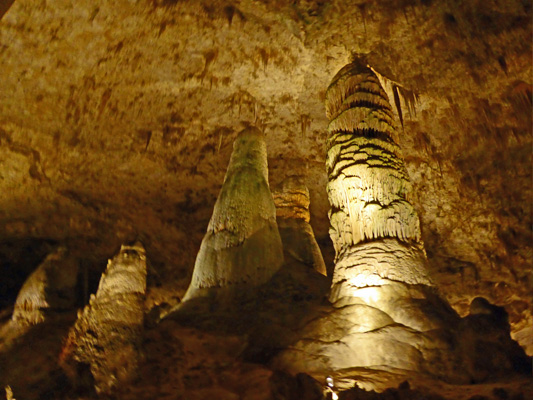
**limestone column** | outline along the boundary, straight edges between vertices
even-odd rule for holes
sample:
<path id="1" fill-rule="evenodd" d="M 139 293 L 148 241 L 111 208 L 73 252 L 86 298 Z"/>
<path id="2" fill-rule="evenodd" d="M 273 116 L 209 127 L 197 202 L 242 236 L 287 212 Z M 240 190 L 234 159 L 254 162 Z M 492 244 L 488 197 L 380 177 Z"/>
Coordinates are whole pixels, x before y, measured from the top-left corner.
<path id="1" fill-rule="evenodd" d="M 183 299 L 185 301 L 198 297 L 210 296 L 225 293 L 237 293 L 267 282 L 283 263 L 283 254 L 282 245 L 276 221 L 276 210 L 269 187 L 266 145 L 262 134 L 257 128 L 251 127 L 242 131 L 235 140 L 233 150 L 222 188 L 214 207 L 213 213 L 196 259 L 191 283 Z"/>
<path id="2" fill-rule="evenodd" d="M 321 251 L 315 238 L 313 230 L 310 224 L 310 215 L 309 211 L 310 199 L 309 191 L 301 177 L 295 176 L 291 176 L 284 180 L 280 188 L 273 192 L 274 201 L 276 206 L 277 214 L 277 222 L 282 241 L 285 254 L 306 265 L 315 270 L 322 275 L 326 275 L 326 268 Z"/>
<path id="3" fill-rule="evenodd" d="M 370 389 L 382 389 L 396 385 L 407 378 L 412 379 L 421 376 L 459 383 L 467 383 L 479 376 L 488 376 L 521 367 L 526 358 L 508 336 L 508 327 L 503 326 L 497 339 L 486 335 L 481 328 L 470 330 L 468 319 L 461 320 L 446 302 L 440 298 L 428 275 L 426 257 L 421 237 L 418 217 L 409 199 L 410 185 L 398 144 L 398 133 L 388 99 L 377 78 L 370 68 L 355 61 L 342 69 L 334 78 L 326 93 L 326 108 L 329 119 L 327 150 L 328 196 L 331 204 L 330 217 L 330 235 L 336 250 L 335 267 L 330 295 L 331 308 L 321 310 L 322 315 L 302 328 L 299 341 L 278 356 L 275 363 L 294 372 L 309 372 L 319 379 L 332 374 L 346 388 L 355 384 Z M 491 350 L 476 353 L 480 346 Z"/>
<path id="4" fill-rule="evenodd" d="M 326 164 L 328 176 L 327 192 L 331 204 L 330 217 L 330 234 L 336 253 L 335 266 L 329 299 L 332 307 L 302 329 L 300 341 L 281 353 L 276 362 L 292 371 L 305 371 L 320 379 L 332 374 L 350 381 L 349 376 L 357 369 L 384 371 L 388 374 L 405 371 L 447 375 L 452 374 L 457 363 L 452 350 L 453 344 L 448 329 L 458 323 L 459 318 L 447 304 L 437 296 L 427 271 L 427 261 L 421 237 L 418 215 L 409 200 L 410 184 L 397 141 L 398 133 L 389 101 L 376 75 L 366 66 L 355 62 L 343 68 L 334 78 L 326 93 L 326 111 L 329 119 Z M 367 388 L 377 388 L 372 383 Z"/>
<path id="5" fill-rule="evenodd" d="M 118 255 L 109 261 L 106 271 L 102 275 L 96 295 L 91 295 L 90 302 L 78 315 L 78 319 L 70 331 L 60 358 L 61 365 L 68 376 L 77 384 L 91 382 L 97 393 L 106 394 L 112 393 L 119 384 L 127 383 L 135 376 L 138 363 L 144 317 L 144 298 L 146 290 L 146 257 L 144 247 L 139 242 L 132 246 L 122 246 Z"/>
<path id="6" fill-rule="evenodd" d="M 332 207 L 329 214 L 331 226 L 330 233 L 336 252 L 336 263 L 330 300 L 334 303 L 349 300 L 358 288 L 394 282 L 400 282 L 410 285 L 421 285 L 432 286 L 426 267 L 426 258 L 421 236 L 418 215 L 409 200 L 410 184 L 397 142 L 398 136 L 393 113 L 386 94 L 377 77 L 368 67 L 355 62 L 343 68 L 334 78 L 326 93 L 326 113 L 329 119 L 327 149 L 328 196 Z"/>

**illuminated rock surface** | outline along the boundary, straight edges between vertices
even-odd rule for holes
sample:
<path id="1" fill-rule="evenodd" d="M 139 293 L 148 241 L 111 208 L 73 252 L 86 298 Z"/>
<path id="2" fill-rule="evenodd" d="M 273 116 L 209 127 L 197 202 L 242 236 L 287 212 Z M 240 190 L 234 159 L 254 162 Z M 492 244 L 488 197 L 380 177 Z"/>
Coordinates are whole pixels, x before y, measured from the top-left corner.
<path id="1" fill-rule="evenodd" d="M 118 386 L 129 383 L 136 376 L 144 317 L 144 298 L 146 290 L 146 257 L 144 247 L 138 242 L 133 246 L 122 246 L 118 255 L 109 261 L 106 271 L 102 275 L 96 296 L 91 295 L 90 304 L 80 311 L 76 323 L 69 333 L 60 361 L 66 373 L 73 382 L 74 386 L 80 386 L 86 390 L 96 389 L 96 393 L 111 393 Z"/>
<path id="2" fill-rule="evenodd" d="M 276 222 L 276 210 L 269 187 L 266 145 L 262 133 L 256 128 L 247 128 L 237 137 L 221 191 L 215 204 L 214 210 L 196 260 L 191 283 L 183 301 L 196 297 L 213 295 L 220 291 L 225 290 L 237 292 L 246 290 L 267 282 L 279 268 L 283 262 L 283 249 Z"/>
<path id="3" fill-rule="evenodd" d="M 326 111 L 330 119 L 327 156 L 328 192 L 332 208 L 330 212 L 331 227 L 330 232 L 336 251 L 335 269 L 329 298 L 334 308 L 301 329 L 301 338 L 290 348 L 281 352 L 276 364 L 294 372 L 304 371 L 318 378 L 331 374 L 348 382 L 357 380 L 357 368 L 367 368 L 401 375 L 408 371 L 414 375 L 423 375 L 457 383 L 464 383 L 518 368 L 527 368 L 527 359 L 515 343 L 510 341 L 506 317 L 494 326 L 498 334 L 484 336 L 484 329 L 463 328 L 470 333 L 468 345 L 460 331 L 461 318 L 439 297 L 428 275 L 427 261 L 421 237 L 418 216 L 409 201 L 410 184 L 397 143 L 398 132 L 387 96 L 374 72 L 360 61 L 355 61 L 340 70 L 326 92 Z M 483 348 L 490 347 L 492 355 L 486 358 L 474 350 L 484 341 Z M 366 388 L 383 389 L 378 382 L 368 382 Z"/>
<path id="4" fill-rule="evenodd" d="M 281 187 L 274 191 L 273 195 L 277 213 L 277 222 L 285 253 L 286 256 L 293 257 L 304 264 L 308 265 L 323 275 L 327 274 L 326 267 L 319 247 L 310 224 L 309 206 L 310 202 L 309 196 L 309 192 L 301 177 L 291 176 L 284 181 Z"/>
<path id="5" fill-rule="evenodd" d="M 0 2 L 0 244 L 0 325 L 10 322 L 18 291 L 52 247 L 63 245 L 76 253 L 82 272 L 79 300 L 96 291 L 101 272 L 120 244 L 141 237 L 151 263 L 146 305 L 155 322 L 183 298 L 224 177 L 237 133 L 250 124 L 264 130 L 268 154 L 270 188 L 279 187 L 288 175 L 302 176 L 310 194 L 310 222 L 332 279 L 334 249 L 330 238 L 325 163 L 328 118 L 323 111 L 327 88 L 336 72 L 352 59 L 352 53 L 364 55 L 388 94 L 396 121 L 400 121 L 398 142 L 412 186 L 409 202 L 420 216 L 420 231 L 427 255 L 429 276 L 439 292 L 462 317 L 469 315 L 471 301 L 480 296 L 507 312 L 512 335 L 533 356 L 532 199 L 532 8 L 528 1 L 489 2 L 446 0 L 329 1 L 279 0 L 275 1 L 73 0 Z M 131 390 L 142 398 L 188 398 L 193 388 L 199 392 L 222 385 L 225 397 L 270 393 L 267 380 L 254 380 L 257 370 L 242 362 L 251 352 L 261 371 L 272 370 L 267 364 L 281 337 L 294 344 L 297 328 L 330 311 L 322 297 L 331 285 L 327 278 L 311 282 L 313 270 L 290 257 L 272 280 L 272 295 L 256 316 L 248 316 L 238 307 L 246 322 L 263 320 L 254 331 L 257 341 L 230 366 L 189 353 L 190 377 L 177 374 L 183 342 L 201 336 L 206 329 L 164 328 L 156 323 L 148 329 L 162 344 L 153 344 L 148 366 L 158 370 L 158 385 L 145 376 Z M 0 388 L 10 384 L 17 399 L 61 398 L 69 388 L 56 363 L 61 343 L 76 318 L 75 311 L 35 325 L 4 354 L 0 349 Z M 445 386 L 441 380 L 425 384 L 424 390 L 455 400 L 481 395 L 493 400 L 500 398 L 491 391 L 504 386 L 511 399 L 524 383 L 511 377 L 509 382 Z M 358 369 L 359 381 L 394 386 L 398 375 Z M 480 342 L 476 351 L 489 356 L 493 345 Z M 218 378 L 220 365 L 230 368 L 225 384 Z M 476 314 L 492 327 L 498 323 L 487 314 Z M 389 285 L 390 292 L 404 293 L 404 284 Z M 213 323 L 212 340 L 216 344 L 220 327 Z M 423 385 L 410 376 L 411 388 Z M 462 321 L 456 330 L 469 334 Z"/>

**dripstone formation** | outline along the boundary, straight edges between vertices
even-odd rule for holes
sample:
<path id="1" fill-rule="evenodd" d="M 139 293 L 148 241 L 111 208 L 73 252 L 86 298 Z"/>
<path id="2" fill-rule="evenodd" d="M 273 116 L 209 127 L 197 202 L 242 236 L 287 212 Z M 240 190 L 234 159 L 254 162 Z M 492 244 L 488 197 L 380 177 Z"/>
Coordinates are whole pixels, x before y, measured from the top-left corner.
<path id="1" fill-rule="evenodd" d="M 312 228 L 309 222 L 310 220 L 309 208 L 310 202 L 309 191 L 301 177 L 291 176 L 284 180 L 282 186 L 273 192 L 274 200 L 277 212 L 277 222 L 284 249 L 285 255 L 291 257 L 304 264 L 312 268 L 323 275 L 326 275 L 326 267 Z"/>
<path id="2" fill-rule="evenodd" d="M 270 279 L 283 263 L 283 249 L 276 221 L 276 210 L 269 187 L 266 145 L 262 133 L 256 128 L 250 127 L 241 132 L 235 141 L 231 157 L 222 188 L 214 207 L 213 213 L 196 259 L 191 283 L 182 301 L 186 301 L 196 297 L 208 297 L 223 293 L 234 294 L 264 283 Z"/>
<path id="3" fill-rule="evenodd" d="M 336 250 L 335 269 L 329 298 L 333 308 L 301 330 L 302 338 L 290 349 L 282 352 L 276 362 L 292 371 L 306 371 L 322 379 L 331 373 L 350 381 L 360 367 L 390 374 L 408 371 L 458 382 L 466 382 L 474 371 L 464 362 L 476 356 L 468 353 L 458 354 L 455 348 L 462 339 L 453 334 L 461 319 L 438 295 L 427 272 L 427 261 L 421 237 L 418 216 L 409 200 L 410 183 L 397 142 L 398 132 L 387 96 L 375 74 L 366 66 L 356 61 L 340 70 L 327 90 L 326 108 L 329 119 L 327 149 L 328 195 L 331 205 L 330 216 L 330 235 Z M 477 369 L 498 370 L 498 362 L 489 362 L 484 365 L 475 364 Z M 379 382 L 365 382 L 369 388 L 379 387 Z"/>
<path id="4" fill-rule="evenodd" d="M 66 247 L 61 246 L 47 256 L 30 275 L 23 284 L 17 296 L 11 317 L 6 323 L 0 326 L 0 366 L 5 363 L 6 369 L 9 368 L 5 357 L 23 343 L 27 335 L 34 331 L 51 331 L 50 326 L 63 324 L 69 313 L 75 306 L 78 299 L 77 292 L 78 262 L 69 252 Z"/>
<path id="5" fill-rule="evenodd" d="M 74 306 L 76 298 L 76 286 L 78 270 L 78 263 L 71 257 L 70 257 L 66 248 L 61 247 L 49 255 L 27 279 L 20 290 L 15 303 L 14 311 L 12 317 L 12 322 L 18 325 L 34 325 L 41 322 L 44 322 L 48 313 L 64 310 L 69 310 Z"/>
<path id="6" fill-rule="evenodd" d="M 106 271 L 102 275 L 96 295 L 91 295 L 90 302 L 83 310 L 78 313 L 78 318 L 74 326 L 70 331 L 60 358 L 61 365 L 75 386 L 86 388 L 94 387 L 97 393 L 112 393 L 118 383 L 123 384 L 128 382 L 135 376 L 140 357 L 139 353 L 144 317 L 144 298 L 146 290 L 146 259 L 144 247 L 138 242 L 133 246 L 122 246 L 118 255 L 109 261 Z"/>

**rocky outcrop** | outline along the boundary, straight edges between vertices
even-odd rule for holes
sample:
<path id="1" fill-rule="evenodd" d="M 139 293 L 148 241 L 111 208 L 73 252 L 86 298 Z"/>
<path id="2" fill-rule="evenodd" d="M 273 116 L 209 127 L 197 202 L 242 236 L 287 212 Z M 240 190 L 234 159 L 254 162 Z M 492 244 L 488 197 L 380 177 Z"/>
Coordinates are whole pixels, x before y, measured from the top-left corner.
<path id="1" fill-rule="evenodd" d="M 276 222 L 276 210 L 269 187 L 266 145 L 262 133 L 256 128 L 247 128 L 239 134 L 235 141 L 231 157 L 222 188 L 214 207 L 213 213 L 196 259 L 191 283 L 184 297 L 183 302 L 196 297 L 210 296 L 218 293 L 239 292 L 267 282 L 283 263 L 283 254 L 282 245 Z"/>
<path id="2" fill-rule="evenodd" d="M 21 325 L 33 325 L 45 321 L 47 313 L 58 311 L 71 309 L 75 306 L 76 296 L 76 287 L 78 271 L 78 265 L 76 260 L 69 256 L 68 251 L 65 247 L 61 247 L 49 255 L 27 279 L 20 290 L 16 300 L 12 317 L 12 322 Z"/>
<path id="3" fill-rule="evenodd" d="M 122 246 L 118 255 L 109 261 L 106 271 L 102 275 L 96 295 L 91 295 L 90 302 L 83 310 L 78 313 L 78 318 L 74 326 L 70 331 L 60 358 L 61 365 L 75 386 L 87 388 L 94 386 L 97 393 L 111 393 L 118 384 L 130 381 L 135 375 L 140 357 L 139 350 L 143 328 L 144 312 L 143 307 L 146 288 L 146 257 L 144 247 L 139 242 L 132 246 Z"/>
<path id="4" fill-rule="evenodd" d="M 276 206 L 277 214 L 277 222 L 284 249 L 285 257 L 292 257 L 296 260 L 312 268 L 323 275 L 327 275 L 326 268 L 322 254 L 314 235 L 313 229 L 310 224 L 310 215 L 309 211 L 310 199 L 309 191 L 301 177 L 295 176 L 291 176 L 284 180 L 281 186 L 273 192 L 274 202 Z"/>

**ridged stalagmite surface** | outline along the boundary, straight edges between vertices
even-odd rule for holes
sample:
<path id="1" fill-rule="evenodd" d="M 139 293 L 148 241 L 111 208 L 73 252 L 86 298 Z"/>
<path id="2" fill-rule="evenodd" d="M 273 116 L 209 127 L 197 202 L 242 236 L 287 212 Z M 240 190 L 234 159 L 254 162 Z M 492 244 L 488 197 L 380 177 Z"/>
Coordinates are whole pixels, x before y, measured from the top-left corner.
<path id="1" fill-rule="evenodd" d="M 326 97 L 327 114 L 330 119 L 327 156 L 328 194 L 332 208 L 330 213 L 331 235 L 339 257 L 346 248 L 363 241 L 387 237 L 397 238 L 405 242 L 420 242 L 420 229 L 418 217 L 408 198 L 410 187 L 409 180 L 396 139 L 397 135 L 393 114 L 386 95 L 376 75 L 368 68 L 355 63 L 350 64 L 339 72 L 328 89 Z"/>
<path id="2" fill-rule="evenodd" d="M 327 188 L 331 205 L 330 218 L 330 234 L 336 250 L 336 264 L 331 299 L 334 303 L 341 296 L 349 295 L 346 289 L 374 284 L 383 278 L 410 284 L 432 285 L 426 270 L 426 259 L 421 237 L 418 215 L 409 200 L 410 183 L 397 142 L 397 134 L 394 116 L 386 94 L 377 77 L 369 68 L 355 61 L 341 69 L 334 78 L 326 93 L 326 112 L 330 120 L 327 146 L 328 150 L 326 163 L 329 181 Z"/>
<path id="3" fill-rule="evenodd" d="M 61 356 L 61 363 L 65 371 L 73 380 L 75 384 L 94 380 L 94 387 L 98 393 L 111 393 L 117 384 L 126 382 L 134 377 L 139 359 L 139 349 L 143 327 L 144 313 L 143 307 L 146 288 L 146 259 L 144 247 L 139 242 L 133 246 L 122 246 L 119 254 L 109 261 L 106 271 L 102 275 L 96 296 L 91 295 L 90 304 L 80 311 L 75 325 L 69 333 L 66 344 Z"/>
<path id="4" fill-rule="evenodd" d="M 327 147 L 328 196 L 331 204 L 330 217 L 330 235 L 336 251 L 335 268 L 329 297 L 333 307 L 326 315 L 313 321 L 302 329 L 302 338 L 291 350 L 283 352 L 279 358 L 281 365 L 295 371 L 303 370 L 319 376 L 328 373 L 348 374 L 352 368 L 369 368 L 391 372 L 401 370 L 450 375 L 458 361 L 451 351 L 444 326 L 458 324 L 459 318 L 434 292 L 426 268 L 426 258 L 421 238 L 418 217 L 408 198 L 410 188 L 409 181 L 399 148 L 393 114 L 386 95 L 374 73 L 364 65 L 354 62 L 340 70 L 333 80 L 326 94 L 326 110 L 330 120 Z M 432 362 L 437 359 L 442 363 L 439 372 L 432 366 Z M 447 353 L 445 361 L 438 355 Z"/>
<path id="5" fill-rule="evenodd" d="M 277 214 L 277 223 L 282 240 L 285 253 L 293 257 L 297 260 L 311 267 L 321 274 L 326 275 L 326 267 L 319 247 L 316 241 L 312 227 L 309 223 L 310 219 L 309 209 L 310 201 L 309 191 L 301 177 L 295 176 L 291 176 L 284 180 L 282 186 L 273 192 L 274 201 L 276 206 Z"/>
<path id="6" fill-rule="evenodd" d="M 215 205 L 214 210 L 196 260 L 191 283 L 183 301 L 206 295 L 220 288 L 233 288 L 237 290 L 255 286 L 267 282 L 283 263 L 283 254 L 282 245 L 276 222 L 276 211 L 271 192 L 269 188 L 266 145 L 262 133 L 256 128 L 247 128 L 239 134 L 235 141 L 232 154 L 221 191 Z"/>
<path id="7" fill-rule="evenodd" d="M 455 350 L 464 339 L 454 334 L 462 322 L 458 316 L 437 294 L 428 275 L 426 256 L 421 238 L 418 216 L 409 200 L 409 180 L 401 156 L 391 107 L 377 77 L 367 66 L 355 62 L 343 68 L 335 77 L 326 94 L 326 108 L 330 121 L 327 148 L 328 195 L 331 203 L 330 220 L 330 234 L 336 250 L 336 258 L 330 297 L 332 308 L 302 329 L 301 338 L 291 349 L 282 352 L 277 361 L 280 365 L 293 371 L 306 371 L 318 377 L 331 373 L 349 382 L 357 369 L 365 368 L 400 375 L 408 371 L 463 383 L 477 376 L 479 370 L 501 372 L 504 359 L 511 366 L 514 355 L 505 355 L 513 347 L 508 338 L 497 357 L 480 363 L 478 353 Z M 376 378 L 375 382 L 358 383 L 369 388 L 385 387 L 391 383 Z M 509 335 L 503 324 L 499 332 Z"/>
<path id="8" fill-rule="evenodd" d="M 66 248 L 60 247 L 54 252 L 48 255 L 35 271 L 29 276 L 20 290 L 17 297 L 12 318 L 12 321 L 18 324 L 29 325 L 33 325 L 44 321 L 47 312 L 68 309 L 74 307 L 76 296 L 75 292 L 77 279 L 78 265 L 76 261 L 69 256 Z"/>

